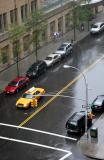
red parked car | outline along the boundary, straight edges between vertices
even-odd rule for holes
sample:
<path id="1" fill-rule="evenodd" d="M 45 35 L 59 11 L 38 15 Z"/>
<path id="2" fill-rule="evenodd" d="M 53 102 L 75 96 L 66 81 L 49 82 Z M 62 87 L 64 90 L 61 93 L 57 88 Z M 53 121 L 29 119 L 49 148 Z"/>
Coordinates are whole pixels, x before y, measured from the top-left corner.
<path id="1" fill-rule="evenodd" d="M 17 93 L 19 89 L 20 89 L 27 85 L 29 81 L 29 78 L 27 77 L 17 77 L 13 80 L 5 87 L 4 92 L 4 93 L 9 94 Z"/>

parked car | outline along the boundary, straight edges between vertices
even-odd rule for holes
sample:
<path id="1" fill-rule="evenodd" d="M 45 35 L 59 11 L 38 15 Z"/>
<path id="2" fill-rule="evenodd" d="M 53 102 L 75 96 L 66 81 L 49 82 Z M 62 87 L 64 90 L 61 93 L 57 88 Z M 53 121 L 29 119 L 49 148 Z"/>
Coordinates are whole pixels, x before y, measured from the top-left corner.
<path id="1" fill-rule="evenodd" d="M 65 42 L 66 43 L 62 43 L 61 46 L 52 54 L 60 54 L 62 58 L 72 53 L 72 48 L 73 48 L 71 43 Z"/>
<path id="2" fill-rule="evenodd" d="M 4 89 L 4 93 L 9 94 L 17 93 L 19 90 L 20 89 L 27 85 L 29 81 L 29 78 L 27 77 L 17 77 L 9 83 Z"/>
<path id="3" fill-rule="evenodd" d="M 38 100 L 42 97 L 40 96 L 45 94 L 45 90 L 42 88 L 37 88 L 33 87 L 31 88 L 24 93 L 20 99 L 19 97 L 19 101 L 18 99 L 16 103 L 17 108 L 26 108 L 33 107 L 37 107 Z"/>
<path id="4" fill-rule="evenodd" d="M 56 63 L 60 61 L 61 57 L 61 55 L 59 54 L 51 54 L 49 55 L 48 55 L 44 61 L 46 63 L 47 67 L 49 67 Z"/>
<path id="5" fill-rule="evenodd" d="M 85 131 L 85 118 L 86 120 L 85 112 L 75 112 L 68 120 L 66 123 L 67 134 L 68 133 L 75 133 L 80 134 Z M 89 128 L 92 124 L 92 117 L 91 119 L 88 115 L 87 120 L 87 127 Z"/>
<path id="6" fill-rule="evenodd" d="M 93 25 L 92 26 L 90 30 L 91 35 L 92 34 L 96 34 L 102 32 L 100 31 L 104 31 L 104 22 L 98 22 Z"/>
<path id="7" fill-rule="evenodd" d="M 104 111 L 104 95 L 100 95 L 98 96 L 94 99 L 94 100 L 91 105 L 91 108 L 93 112 L 96 111 Z"/>
<path id="8" fill-rule="evenodd" d="M 44 72 L 46 72 L 47 66 L 45 62 L 43 61 L 37 61 L 37 62 L 32 64 L 26 73 L 26 77 L 27 76 L 30 78 L 35 77 L 33 78 L 37 77 Z"/>

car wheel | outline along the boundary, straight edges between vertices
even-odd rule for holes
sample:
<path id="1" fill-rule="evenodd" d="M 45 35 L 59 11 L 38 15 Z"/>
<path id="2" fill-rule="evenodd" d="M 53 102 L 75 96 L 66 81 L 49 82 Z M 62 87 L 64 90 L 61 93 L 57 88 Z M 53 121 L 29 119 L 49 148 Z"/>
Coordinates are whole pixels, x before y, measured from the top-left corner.
<path id="1" fill-rule="evenodd" d="M 81 128 L 79 132 L 80 135 L 84 134 L 83 133 L 83 129 Z"/>
<path id="2" fill-rule="evenodd" d="M 70 54 L 72 54 L 72 48 L 70 51 Z"/>
<path id="3" fill-rule="evenodd" d="M 31 106 L 31 102 L 29 105 L 29 109 Z"/>
<path id="4" fill-rule="evenodd" d="M 65 53 L 64 56 L 65 59 L 67 57 L 67 53 Z"/>
<path id="5" fill-rule="evenodd" d="M 71 134 L 69 133 L 71 132 L 67 131 L 67 135 Z"/>
<path id="6" fill-rule="evenodd" d="M 60 59 L 61 61 L 60 57 L 57 62 L 60 63 Z"/>
<path id="7" fill-rule="evenodd" d="M 52 62 L 51 67 L 53 67 L 53 63 Z"/>
<path id="8" fill-rule="evenodd" d="M 18 89 L 14 92 L 17 93 L 19 92 L 19 89 Z"/>
<path id="9" fill-rule="evenodd" d="M 27 81 L 26 86 L 28 86 L 29 82 L 28 83 Z"/>
<path id="10" fill-rule="evenodd" d="M 44 68 L 44 72 L 46 72 L 46 68 Z"/>

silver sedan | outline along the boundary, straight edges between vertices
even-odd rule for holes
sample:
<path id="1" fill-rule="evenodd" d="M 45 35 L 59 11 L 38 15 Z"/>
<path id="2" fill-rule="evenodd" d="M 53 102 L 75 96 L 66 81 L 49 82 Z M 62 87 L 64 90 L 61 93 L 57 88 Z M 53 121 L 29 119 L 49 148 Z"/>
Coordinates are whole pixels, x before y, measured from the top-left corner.
<path id="1" fill-rule="evenodd" d="M 51 54 L 49 55 L 48 55 L 44 61 L 46 63 L 47 67 L 49 67 L 56 63 L 60 61 L 61 57 L 61 55 L 57 54 Z"/>

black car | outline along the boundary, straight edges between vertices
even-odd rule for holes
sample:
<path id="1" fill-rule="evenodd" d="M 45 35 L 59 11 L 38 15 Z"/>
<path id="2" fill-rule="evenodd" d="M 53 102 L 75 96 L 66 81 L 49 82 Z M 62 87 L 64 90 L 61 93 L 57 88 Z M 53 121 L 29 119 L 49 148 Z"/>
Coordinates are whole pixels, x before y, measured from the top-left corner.
<path id="1" fill-rule="evenodd" d="M 43 61 L 38 61 L 35 63 L 33 63 L 26 73 L 26 76 L 30 78 L 32 78 L 33 76 L 33 78 L 37 77 L 44 72 L 46 72 L 47 66 L 45 62 Z"/>
<path id="2" fill-rule="evenodd" d="M 76 112 L 70 117 L 66 123 L 67 134 L 68 133 L 75 133 L 80 134 L 84 132 L 85 130 L 85 125 L 86 117 L 85 112 L 81 111 L 83 112 Z M 92 124 L 92 117 L 91 119 L 88 115 L 87 118 L 87 127 L 89 128 Z"/>
<path id="3" fill-rule="evenodd" d="M 100 95 L 98 96 L 94 99 L 94 100 L 91 105 L 91 108 L 93 112 L 96 111 L 104 111 L 104 95 Z"/>

